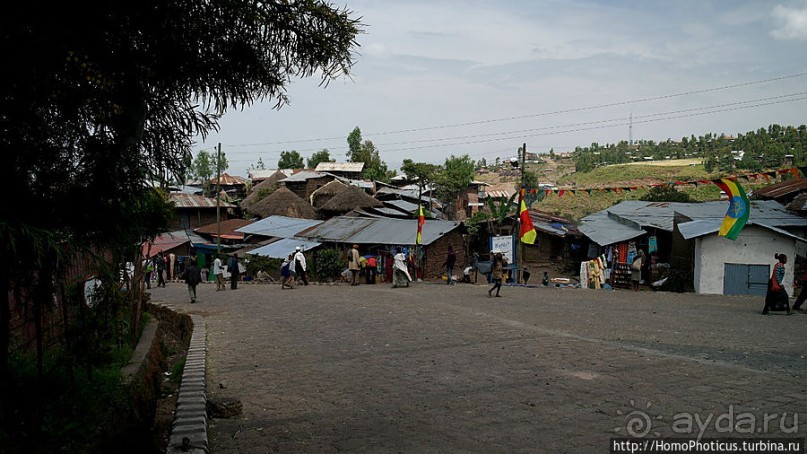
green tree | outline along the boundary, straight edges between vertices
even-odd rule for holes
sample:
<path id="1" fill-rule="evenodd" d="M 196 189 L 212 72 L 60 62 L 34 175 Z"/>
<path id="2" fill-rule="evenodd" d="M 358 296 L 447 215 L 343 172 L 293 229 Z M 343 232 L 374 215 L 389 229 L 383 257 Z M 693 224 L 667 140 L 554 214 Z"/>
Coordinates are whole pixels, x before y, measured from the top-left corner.
<path id="1" fill-rule="evenodd" d="M 263 159 L 259 157 L 257 163 L 251 164 L 250 166 L 250 170 L 266 170 L 266 168 L 265 163 L 261 160 Z"/>
<path id="2" fill-rule="evenodd" d="M 15 304 L 26 309 L 51 307 L 55 295 L 65 295 L 62 268 L 71 261 L 70 251 L 84 250 L 83 257 L 95 257 L 94 267 L 117 289 L 118 263 L 139 262 L 141 240 L 166 229 L 162 218 L 167 202 L 161 197 L 144 197 L 144 185 L 156 175 L 172 175 L 184 181 L 192 161 L 194 138 L 218 129 L 218 118 L 230 108 L 242 108 L 262 99 L 280 106 L 287 103 L 287 85 L 294 78 L 318 75 L 324 83 L 349 72 L 362 26 L 352 13 L 320 0 L 289 2 L 198 2 L 183 0 L 141 3 L 121 2 L 66 4 L 32 0 L 8 9 L 0 18 L 0 40 L 8 68 L 0 88 L 0 141 L 9 164 L 0 170 L 4 183 L 15 190 L 0 226 L 3 259 L 0 268 L 0 421 L 15 421 L 8 433 L 29 435 L 29 441 L 59 438 L 39 434 L 46 424 L 19 420 L 9 398 L 20 390 L 9 376 L 10 295 L 16 295 Z M 71 372 L 90 371 L 107 343 L 89 342 L 82 367 L 66 367 Z M 107 323 L 87 326 L 123 326 L 117 317 L 124 307 L 119 301 L 110 301 Z M 116 333 L 93 328 L 91 340 L 118 339 Z M 132 314 L 141 314 L 142 299 L 131 305 Z M 88 332 L 64 325 L 63 333 Z M 47 391 L 44 386 L 25 393 L 33 396 Z M 48 383 L 41 367 L 38 384 Z M 75 320 L 65 308 L 65 324 Z M 62 402 L 61 396 L 47 396 L 51 402 Z M 66 360 L 80 362 L 76 355 L 67 355 Z M 27 403 L 36 410 L 44 410 L 33 401 Z M 101 255 L 88 254 L 90 250 L 106 252 Z M 101 311 L 81 311 L 88 316 Z M 40 363 L 46 352 L 38 351 Z M 0 433 L 4 444 L 10 439 Z"/>
<path id="3" fill-rule="evenodd" d="M 435 183 L 437 194 L 450 208 L 448 215 L 452 220 L 455 216 L 456 206 L 456 202 L 460 194 L 467 189 L 473 179 L 475 166 L 473 161 L 467 154 L 460 157 L 451 156 L 446 159 L 441 171 L 435 175 Z"/>
<path id="4" fill-rule="evenodd" d="M 424 188 L 431 186 L 435 181 L 438 174 L 441 170 L 440 166 L 427 163 L 417 163 L 409 159 L 404 159 L 401 169 L 407 179 L 417 183 L 419 188 L 419 196 L 422 195 Z"/>
<path id="5" fill-rule="evenodd" d="M 278 163 L 278 169 L 299 169 L 304 167 L 303 159 L 297 151 L 293 150 L 291 151 L 282 151 Z"/>
<path id="6" fill-rule="evenodd" d="M 389 182 L 391 177 L 395 176 L 395 172 L 388 170 L 386 163 L 380 158 L 380 154 L 370 139 L 362 141 L 360 128 L 356 127 L 347 137 L 348 147 L 347 155 L 350 162 L 364 162 L 363 178 L 371 180 L 376 180 L 384 182 Z"/>
<path id="7" fill-rule="evenodd" d="M 688 194 L 677 190 L 674 185 L 665 184 L 663 185 L 655 186 L 648 190 L 644 195 L 640 197 L 640 200 L 654 202 L 682 202 L 687 203 L 692 201 Z"/>
<path id="8" fill-rule="evenodd" d="M 196 158 L 192 163 L 188 174 L 193 178 L 198 180 L 202 183 L 204 195 L 209 196 L 211 192 L 211 182 L 219 174 L 219 170 L 223 171 L 229 167 L 225 154 L 221 153 L 220 163 L 217 163 L 216 153 L 209 153 L 205 150 L 200 150 Z"/>
<path id="9" fill-rule="evenodd" d="M 329 150 L 326 148 L 322 150 L 314 153 L 308 160 L 308 169 L 315 169 L 319 163 L 326 162 L 335 162 L 335 159 L 332 159 L 330 156 Z"/>

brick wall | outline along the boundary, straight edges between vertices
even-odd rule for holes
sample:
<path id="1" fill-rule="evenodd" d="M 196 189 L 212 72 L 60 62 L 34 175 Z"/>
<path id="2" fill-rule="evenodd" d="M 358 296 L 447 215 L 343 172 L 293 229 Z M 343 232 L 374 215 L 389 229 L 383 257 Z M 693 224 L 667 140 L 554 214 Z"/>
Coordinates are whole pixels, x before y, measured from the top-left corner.
<path id="1" fill-rule="evenodd" d="M 427 247 L 425 252 L 424 265 L 424 280 L 440 280 L 445 272 L 443 267 L 446 257 L 448 246 L 452 246 L 457 257 L 454 272 L 454 276 L 461 276 L 463 268 L 468 265 L 468 259 L 465 252 L 463 235 L 459 232 L 458 228 L 442 237 Z"/>

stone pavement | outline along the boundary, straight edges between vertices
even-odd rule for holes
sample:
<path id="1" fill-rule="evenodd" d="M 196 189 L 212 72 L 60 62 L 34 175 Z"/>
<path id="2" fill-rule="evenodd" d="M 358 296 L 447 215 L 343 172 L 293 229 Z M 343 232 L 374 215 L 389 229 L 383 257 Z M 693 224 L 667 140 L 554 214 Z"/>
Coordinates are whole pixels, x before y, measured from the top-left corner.
<path id="1" fill-rule="evenodd" d="M 283 291 L 277 284 L 243 284 L 235 291 L 216 292 L 214 284 L 201 284 L 197 304 L 188 304 L 185 284 L 173 283 L 166 288 L 151 289 L 152 300 L 205 318 L 208 340 L 207 397 L 233 397 L 244 402 L 240 418 L 209 420 L 210 452 L 479 452 L 608 452 L 610 436 L 750 436 L 805 437 L 807 427 L 807 314 L 761 316 L 762 298 L 562 288 L 503 287 L 502 298 L 488 298 L 484 285 L 416 283 L 409 287 L 311 285 Z"/>

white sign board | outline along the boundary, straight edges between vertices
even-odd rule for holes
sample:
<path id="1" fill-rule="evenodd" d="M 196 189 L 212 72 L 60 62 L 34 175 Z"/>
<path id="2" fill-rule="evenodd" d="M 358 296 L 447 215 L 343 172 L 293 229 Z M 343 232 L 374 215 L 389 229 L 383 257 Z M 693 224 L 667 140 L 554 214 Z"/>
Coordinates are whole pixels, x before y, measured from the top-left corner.
<path id="1" fill-rule="evenodd" d="M 507 259 L 507 262 L 511 264 L 514 263 L 513 256 L 513 236 L 492 236 L 491 239 L 491 252 L 495 251 L 502 252 L 503 256 Z"/>

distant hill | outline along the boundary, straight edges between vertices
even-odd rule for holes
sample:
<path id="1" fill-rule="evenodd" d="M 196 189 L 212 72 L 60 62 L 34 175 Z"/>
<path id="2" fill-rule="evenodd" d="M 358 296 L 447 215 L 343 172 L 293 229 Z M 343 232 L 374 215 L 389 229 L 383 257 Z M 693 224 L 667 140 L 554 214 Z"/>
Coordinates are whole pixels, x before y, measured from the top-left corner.
<path id="1" fill-rule="evenodd" d="M 648 191 L 651 185 L 681 181 L 711 180 L 720 177 L 716 172 L 707 172 L 698 159 L 663 160 L 646 163 L 642 162 L 600 166 L 588 172 L 574 172 L 575 164 L 571 158 L 562 158 L 550 159 L 545 155 L 540 163 L 528 163 L 527 170 L 535 172 L 539 181 L 553 184 L 560 190 L 567 190 L 561 197 L 553 192 L 531 207 L 577 221 L 590 214 L 600 211 L 625 200 L 637 200 Z M 676 189 L 687 194 L 695 201 L 718 200 L 721 192 L 714 184 L 700 184 L 696 185 L 678 185 Z M 518 185 L 518 174 L 500 176 L 496 171 L 485 174 L 478 174 L 476 179 L 500 186 L 508 184 L 514 188 Z M 762 182 L 742 183 L 747 192 L 770 183 Z M 637 187 L 637 190 L 621 191 L 611 191 L 612 188 Z M 750 173 L 747 171 L 738 171 L 738 173 Z M 589 195 L 587 188 L 592 190 Z M 510 173 L 507 168 L 504 173 Z"/>

